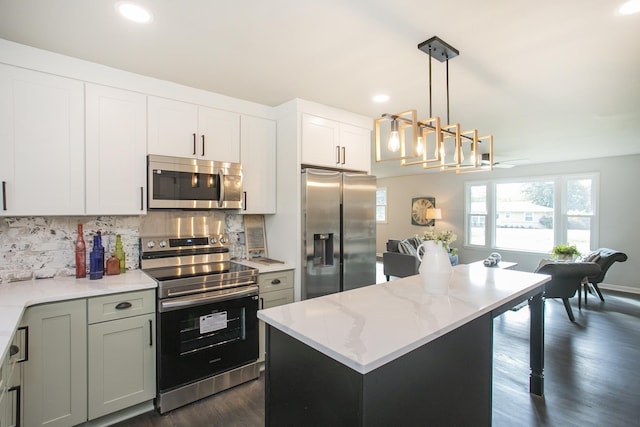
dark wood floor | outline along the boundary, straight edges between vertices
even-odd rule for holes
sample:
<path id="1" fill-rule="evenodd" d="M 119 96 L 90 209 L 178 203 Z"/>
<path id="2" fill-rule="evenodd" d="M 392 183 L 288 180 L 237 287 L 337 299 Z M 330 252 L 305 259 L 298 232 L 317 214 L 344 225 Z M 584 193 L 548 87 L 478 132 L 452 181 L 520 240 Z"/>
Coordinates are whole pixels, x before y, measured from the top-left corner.
<path id="1" fill-rule="evenodd" d="M 604 290 L 605 303 L 590 295 L 588 307 L 578 311 L 576 297 L 572 302 L 576 323 L 569 321 L 561 301 L 547 299 L 545 317 L 546 326 L 545 341 L 545 396 L 541 398 L 528 394 L 528 307 L 508 312 L 494 320 L 494 361 L 493 426 L 602 426 L 613 427 L 640 426 L 640 295 L 632 295 Z M 156 426 L 224 426 L 251 427 L 264 425 L 264 377 L 161 416 L 153 411 L 117 425 L 121 427 Z"/>

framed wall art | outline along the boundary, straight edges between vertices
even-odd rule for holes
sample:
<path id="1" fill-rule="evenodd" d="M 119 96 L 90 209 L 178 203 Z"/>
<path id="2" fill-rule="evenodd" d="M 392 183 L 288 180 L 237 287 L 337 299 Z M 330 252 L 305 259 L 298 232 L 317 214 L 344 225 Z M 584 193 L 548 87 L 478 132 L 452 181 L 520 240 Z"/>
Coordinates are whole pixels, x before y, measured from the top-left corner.
<path id="1" fill-rule="evenodd" d="M 436 202 L 434 197 L 417 197 L 412 199 L 411 210 L 411 224 L 421 226 L 431 226 L 435 225 L 435 219 L 427 219 L 426 216 L 427 209 L 435 209 Z"/>

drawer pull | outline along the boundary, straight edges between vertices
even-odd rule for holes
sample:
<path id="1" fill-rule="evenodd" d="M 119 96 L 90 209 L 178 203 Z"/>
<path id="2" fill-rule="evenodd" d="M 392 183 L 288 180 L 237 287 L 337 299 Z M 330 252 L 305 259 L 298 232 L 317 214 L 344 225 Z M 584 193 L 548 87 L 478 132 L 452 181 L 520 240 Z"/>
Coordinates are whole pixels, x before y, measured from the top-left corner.
<path id="1" fill-rule="evenodd" d="M 115 309 L 120 310 L 131 308 L 132 304 L 129 302 L 120 302 L 122 303 L 118 303 L 115 307 Z"/>
<path id="2" fill-rule="evenodd" d="M 280 279 L 273 279 L 271 282 L 272 285 L 277 285 L 281 283 Z"/>

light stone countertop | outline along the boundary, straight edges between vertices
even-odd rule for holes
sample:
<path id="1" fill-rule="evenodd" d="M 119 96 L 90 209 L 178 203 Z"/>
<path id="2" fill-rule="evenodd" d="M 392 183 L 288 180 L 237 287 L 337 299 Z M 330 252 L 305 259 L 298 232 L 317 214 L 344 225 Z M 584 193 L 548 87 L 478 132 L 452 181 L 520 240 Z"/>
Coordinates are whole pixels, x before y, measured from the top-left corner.
<path id="1" fill-rule="evenodd" d="M 78 279 L 71 277 L 60 277 L 49 279 L 41 279 L 0 284 L 0 361 L 4 359 L 9 347 L 10 340 L 17 328 L 26 308 L 33 305 L 83 298 L 147 289 L 153 289 L 157 287 L 157 282 L 140 270 L 131 270 L 124 274 L 109 276 L 105 276 L 100 280 Z"/>
<path id="2" fill-rule="evenodd" d="M 259 273 L 266 273 L 282 271 L 290 270 L 294 269 L 294 266 L 286 263 L 282 263 L 266 264 L 255 262 L 244 259 L 237 259 L 231 261 L 248 267 L 257 268 L 259 271 Z"/>
<path id="3" fill-rule="evenodd" d="M 433 295 L 426 293 L 419 275 L 289 304 L 258 311 L 258 317 L 263 321 L 360 373 L 365 374 L 471 321 L 537 289 L 543 290 L 543 285 L 551 276 L 500 269 L 493 269 L 482 266 L 459 265 L 454 268 L 448 295 Z"/>

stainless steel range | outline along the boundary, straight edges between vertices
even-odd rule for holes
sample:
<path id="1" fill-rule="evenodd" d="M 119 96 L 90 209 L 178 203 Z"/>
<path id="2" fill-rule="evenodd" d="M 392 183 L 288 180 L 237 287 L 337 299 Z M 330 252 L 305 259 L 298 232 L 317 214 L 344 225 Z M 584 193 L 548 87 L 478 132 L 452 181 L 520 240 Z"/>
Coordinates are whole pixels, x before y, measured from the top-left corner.
<path id="1" fill-rule="evenodd" d="M 258 301 L 257 270 L 230 261 L 229 238 L 224 232 L 224 216 L 170 217 L 161 225 L 141 230 L 141 269 L 158 281 L 157 326 L 157 378 L 158 390 L 156 405 L 159 412 L 163 413 L 259 376 L 258 351 Z M 164 234 L 152 234 L 161 230 Z"/>

